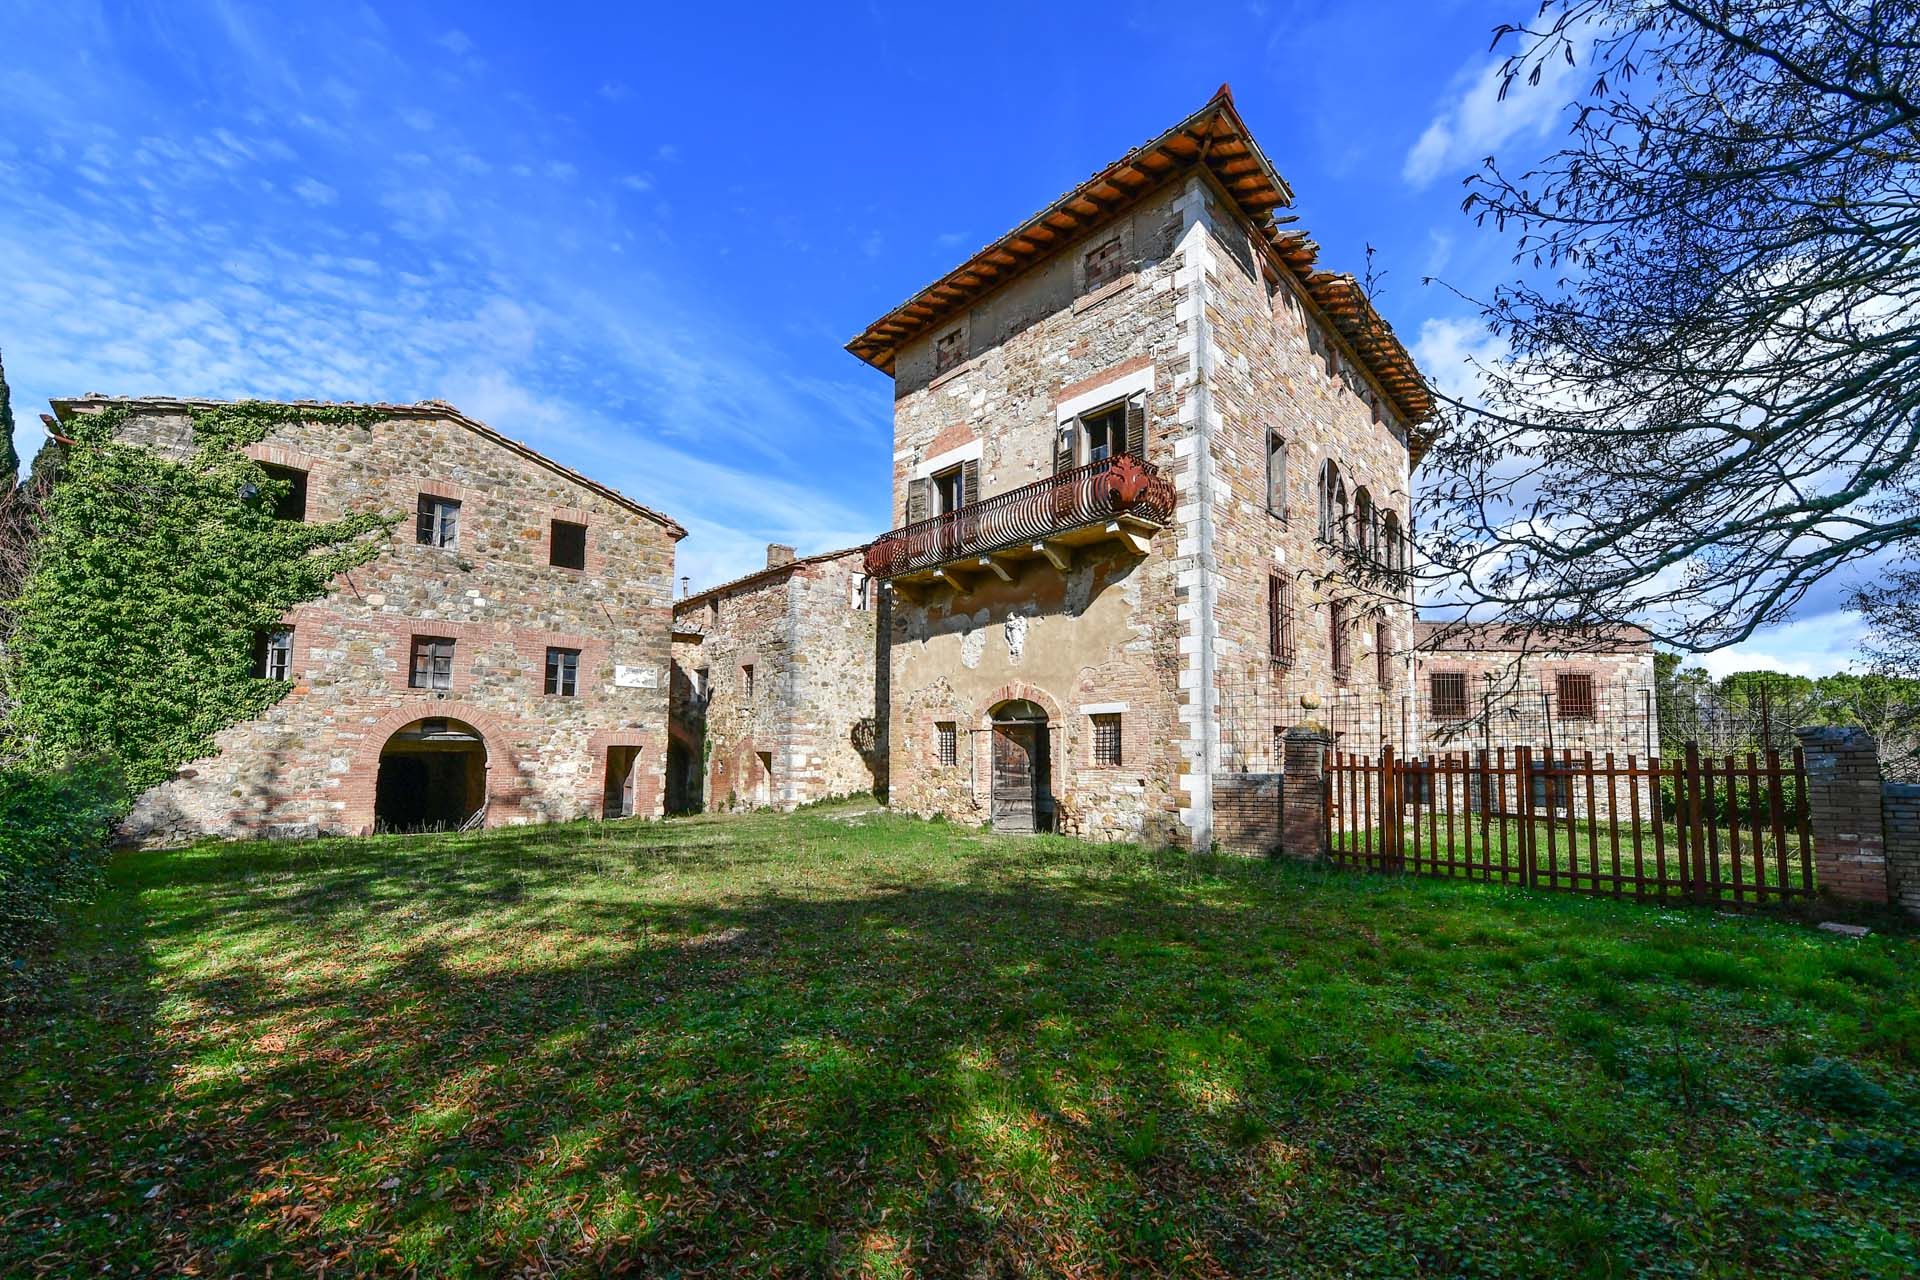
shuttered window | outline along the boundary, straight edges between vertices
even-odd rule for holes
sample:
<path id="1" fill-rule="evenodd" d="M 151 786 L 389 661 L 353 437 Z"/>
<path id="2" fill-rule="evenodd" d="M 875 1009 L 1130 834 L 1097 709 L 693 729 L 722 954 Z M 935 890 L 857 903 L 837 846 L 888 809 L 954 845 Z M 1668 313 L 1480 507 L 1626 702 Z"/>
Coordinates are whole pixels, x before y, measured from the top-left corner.
<path id="1" fill-rule="evenodd" d="M 1470 714 L 1466 674 L 1462 672 L 1434 672 L 1429 675 L 1429 692 L 1431 712 L 1434 718 L 1442 720 L 1456 720 L 1465 718 Z"/>
<path id="2" fill-rule="evenodd" d="M 1122 762 L 1121 741 L 1121 716 L 1117 713 L 1100 713 L 1091 716 L 1093 731 L 1093 763 L 1097 766 L 1119 766 Z"/>
<path id="3" fill-rule="evenodd" d="M 1556 675 L 1556 688 L 1560 714 L 1563 719 L 1593 719 L 1596 713 L 1593 675 L 1586 673 L 1563 673 Z"/>
<path id="4" fill-rule="evenodd" d="M 1288 461 L 1286 440 L 1277 432 L 1269 432 L 1267 457 L 1267 505 L 1270 513 L 1284 519 L 1288 513 Z"/>
<path id="5" fill-rule="evenodd" d="M 938 764 L 945 768 L 957 765 L 957 722 L 945 721 L 936 723 L 936 747 Z"/>
<path id="6" fill-rule="evenodd" d="M 1269 578 L 1269 636 L 1271 661 L 1278 667 L 1292 667 L 1295 656 L 1295 647 L 1292 582 L 1288 577 L 1273 573 Z"/>
<path id="7" fill-rule="evenodd" d="M 424 494 L 418 496 L 416 530 L 417 542 L 423 545 L 445 548 L 457 545 L 460 503 L 455 500 Z"/>
<path id="8" fill-rule="evenodd" d="M 411 687 L 436 690 L 447 690 L 451 688 L 453 659 L 455 640 L 443 637 L 415 636 L 412 642 L 412 659 L 410 681 Z"/>

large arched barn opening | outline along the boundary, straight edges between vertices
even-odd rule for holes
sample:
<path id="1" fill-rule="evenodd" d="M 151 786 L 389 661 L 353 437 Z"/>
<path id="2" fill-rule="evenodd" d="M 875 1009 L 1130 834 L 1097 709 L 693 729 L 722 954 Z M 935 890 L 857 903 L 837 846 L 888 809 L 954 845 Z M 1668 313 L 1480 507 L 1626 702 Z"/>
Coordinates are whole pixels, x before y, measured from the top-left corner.
<path id="1" fill-rule="evenodd" d="M 375 795 L 374 816 L 376 830 L 411 831 L 460 828 L 480 819 L 486 804 L 487 750 L 480 732 L 467 723 L 454 719 L 426 718 L 403 725 L 388 738 L 380 753 Z"/>

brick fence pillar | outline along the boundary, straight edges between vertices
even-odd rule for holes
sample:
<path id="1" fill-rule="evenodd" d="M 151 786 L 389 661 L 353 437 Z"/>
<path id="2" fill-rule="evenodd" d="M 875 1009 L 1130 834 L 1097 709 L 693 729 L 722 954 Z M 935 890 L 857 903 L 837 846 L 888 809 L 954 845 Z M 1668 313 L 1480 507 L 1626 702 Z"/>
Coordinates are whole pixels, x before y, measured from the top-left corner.
<path id="1" fill-rule="evenodd" d="M 1821 726 L 1795 730 L 1804 749 L 1817 887 L 1822 893 L 1842 901 L 1881 904 L 1888 902 L 1888 870 L 1882 812 L 1882 781 L 1876 744 L 1871 734 L 1862 728 Z"/>
<path id="2" fill-rule="evenodd" d="M 1892 901 L 1911 918 L 1920 921 L 1920 784 L 1887 783 L 1883 791 L 1883 828 L 1885 837 L 1889 890 Z"/>
<path id="3" fill-rule="evenodd" d="M 1328 851 L 1328 832 L 1326 828 L 1324 790 L 1326 753 L 1332 739 L 1324 729 L 1311 726 L 1297 726 L 1286 729 L 1284 745 L 1281 851 L 1288 856 L 1305 859 L 1319 859 Z"/>

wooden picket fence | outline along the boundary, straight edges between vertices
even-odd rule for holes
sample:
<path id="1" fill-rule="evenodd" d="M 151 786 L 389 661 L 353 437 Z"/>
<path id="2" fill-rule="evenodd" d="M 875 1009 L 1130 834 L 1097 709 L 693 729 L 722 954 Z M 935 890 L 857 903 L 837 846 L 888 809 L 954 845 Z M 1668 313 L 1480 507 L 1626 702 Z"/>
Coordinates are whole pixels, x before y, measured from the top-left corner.
<path id="1" fill-rule="evenodd" d="M 1669 759 L 1501 748 L 1402 760 L 1388 746 L 1376 757 L 1329 752 L 1324 798 L 1330 857 L 1337 863 L 1377 871 L 1455 877 L 1656 902 L 1686 902 L 1748 906 L 1805 897 L 1815 891 L 1804 755 L 1798 748 L 1787 761 L 1776 751 L 1705 759 L 1691 742 Z"/>

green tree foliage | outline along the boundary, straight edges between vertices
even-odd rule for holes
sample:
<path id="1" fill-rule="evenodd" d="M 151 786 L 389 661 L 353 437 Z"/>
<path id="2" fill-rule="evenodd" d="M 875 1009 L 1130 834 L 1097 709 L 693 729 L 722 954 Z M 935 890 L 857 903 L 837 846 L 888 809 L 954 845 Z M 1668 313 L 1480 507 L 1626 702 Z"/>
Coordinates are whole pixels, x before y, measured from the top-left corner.
<path id="1" fill-rule="evenodd" d="M 0 486 L 11 488 L 18 482 L 19 457 L 13 442 L 15 419 L 12 411 L 10 390 L 5 375 L 4 362 L 0 359 Z"/>
<path id="2" fill-rule="evenodd" d="M 272 514 L 283 485 L 240 451 L 278 423 L 298 420 L 363 430 L 376 415 L 366 409 L 242 403 L 194 413 L 192 455 L 182 462 L 114 439 L 126 413 L 116 407 L 75 421 L 58 482 L 46 501 L 40 545 L 18 601 L 7 674 L 14 704 L 9 745 L 37 766 L 51 767 L 104 754 L 117 758 L 134 793 L 158 783 L 187 761 L 208 755 L 218 730 L 261 713 L 286 693 L 287 685 L 253 676 L 253 640 L 296 605 L 323 596 L 336 575 L 374 559 L 398 516 L 367 512 L 324 523 L 285 522 Z"/>

